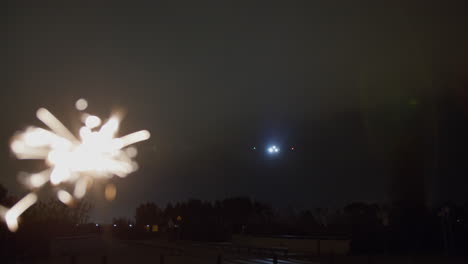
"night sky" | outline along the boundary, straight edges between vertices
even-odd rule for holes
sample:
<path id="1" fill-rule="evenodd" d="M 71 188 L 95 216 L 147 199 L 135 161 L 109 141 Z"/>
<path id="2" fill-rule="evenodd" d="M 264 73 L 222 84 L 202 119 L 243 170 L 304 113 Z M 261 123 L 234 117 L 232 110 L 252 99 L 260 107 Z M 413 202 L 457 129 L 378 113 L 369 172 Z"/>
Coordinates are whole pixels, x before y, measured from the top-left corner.
<path id="1" fill-rule="evenodd" d="M 88 111 L 105 118 L 115 109 L 127 114 L 122 125 L 122 134 L 141 129 L 150 129 L 153 138 L 138 146 L 140 170 L 123 180 L 115 179 L 118 189 L 117 200 L 105 202 L 98 187 L 91 197 L 95 204 L 93 220 L 108 221 L 115 216 L 133 216 L 135 207 L 141 202 L 152 201 L 161 204 L 193 198 L 213 200 L 242 194 L 278 206 L 292 205 L 299 208 L 340 207 L 352 201 L 387 202 L 412 193 L 434 204 L 443 200 L 467 201 L 468 143 L 468 37 L 464 1 L 410 1 L 338 1 L 112 1 L 101 4 L 68 3 L 44 1 L 32 1 L 28 4 L 12 3 L 2 10 L 2 42 L 0 160 L 2 171 L 0 180 L 14 195 L 26 192 L 16 181 L 16 173 L 26 166 L 12 157 L 8 144 L 14 132 L 32 124 L 39 125 L 34 112 L 44 105 L 76 133 L 79 115 L 73 103 L 83 96 L 90 104 Z M 267 155 L 266 146 L 276 144 L 282 151 L 276 156 Z M 287 151 L 293 145 L 296 151 Z"/>

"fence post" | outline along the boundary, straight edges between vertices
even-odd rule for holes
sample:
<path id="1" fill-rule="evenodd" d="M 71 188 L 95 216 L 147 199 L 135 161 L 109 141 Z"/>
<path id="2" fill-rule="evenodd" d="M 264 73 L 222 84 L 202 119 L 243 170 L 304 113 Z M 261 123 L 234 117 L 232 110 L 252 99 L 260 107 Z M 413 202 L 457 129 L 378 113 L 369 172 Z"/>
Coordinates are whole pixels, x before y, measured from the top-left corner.
<path id="1" fill-rule="evenodd" d="M 317 255 L 320 256 L 321 256 L 321 244 L 320 246 L 321 241 L 322 240 L 318 239 L 317 244 Z"/>
<path id="2" fill-rule="evenodd" d="M 107 264 L 107 257 L 105 254 L 103 257 L 102 255 L 101 262 L 103 264 Z"/>
<path id="3" fill-rule="evenodd" d="M 160 264 L 164 264 L 164 259 L 165 261 L 164 257 L 164 254 L 161 254 L 160 257 Z"/>
<path id="4" fill-rule="evenodd" d="M 217 264 L 222 264 L 222 256 L 220 253 L 217 258 Z"/>
<path id="5" fill-rule="evenodd" d="M 70 257 L 70 263 L 72 264 L 76 264 L 76 256 L 72 255 Z"/>

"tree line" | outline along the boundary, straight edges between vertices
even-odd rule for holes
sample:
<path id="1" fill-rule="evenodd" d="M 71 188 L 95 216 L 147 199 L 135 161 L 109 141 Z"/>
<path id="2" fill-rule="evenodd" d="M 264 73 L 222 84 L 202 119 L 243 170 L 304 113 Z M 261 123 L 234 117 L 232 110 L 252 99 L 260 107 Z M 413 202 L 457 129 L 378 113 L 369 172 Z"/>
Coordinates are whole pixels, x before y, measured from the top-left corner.
<path id="1" fill-rule="evenodd" d="M 400 201 L 385 205 L 357 202 L 351 203 L 340 209 L 317 208 L 306 210 L 297 210 L 291 207 L 279 209 L 268 204 L 245 197 L 232 197 L 212 202 L 195 199 L 160 206 L 153 202 L 142 203 L 135 210 L 134 219 L 122 217 L 114 218 L 111 229 L 117 238 L 143 239 L 157 236 L 164 239 L 177 239 L 201 241 L 229 241 L 234 234 L 270 236 L 292 235 L 313 237 L 350 239 L 352 254 L 394 254 L 440 252 L 451 254 L 468 252 L 468 203 L 461 205 L 448 202 L 436 208 L 428 208 L 421 204 Z M 15 233 L 9 232 L 4 224 L 0 222 L 0 254 L 46 254 L 48 243 L 53 237 L 100 232 L 104 230 L 94 223 L 89 223 L 89 215 L 92 205 L 89 201 L 84 200 L 71 207 L 65 205 L 53 198 L 44 202 L 37 203 L 21 216 L 21 228 Z M 7 190 L 0 184 L 0 204 L 11 207 L 16 199 L 8 195 Z M 156 224 L 156 233 L 153 228 Z"/>
<path id="2" fill-rule="evenodd" d="M 147 226 L 158 225 L 159 231 L 168 233 L 175 232 L 178 239 L 206 241 L 228 241 L 233 234 L 273 236 L 289 235 L 328 238 L 351 239 L 352 252 L 356 254 L 379 254 L 384 253 L 403 254 L 411 252 L 464 252 L 468 247 L 468 203 L 461 205 L 448 202 L 437 208 L 428 208 L 421 204 L 401 201 L 386 205 L 358 202 L 350 203 L 341 209 L 333 210 L 325 208 L 318 208 L 307 210 L 296 210 L 292 208 L 279 209 L 262 202 L 254 201 L 247 197 L 233 197 L 222 200 L 211 202 L 194 199 L 173 204 L 169 202 L 163 209 L 153 202 L 142 203 L 135 210 L 134 232 L 144 231 Z"/>

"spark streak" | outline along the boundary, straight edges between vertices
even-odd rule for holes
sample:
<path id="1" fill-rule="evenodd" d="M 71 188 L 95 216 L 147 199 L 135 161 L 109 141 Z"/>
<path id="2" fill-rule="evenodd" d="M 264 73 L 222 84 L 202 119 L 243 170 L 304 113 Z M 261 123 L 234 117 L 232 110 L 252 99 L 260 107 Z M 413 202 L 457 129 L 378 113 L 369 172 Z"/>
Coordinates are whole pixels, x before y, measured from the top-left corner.
<path id="1" fill-rule="evenodd" d="M 5 220 L 9 229 L 13 232 L 17 230 L 18 228 L 18 217 L 26 210 L 31 206 L 37 201 L 37 195 L 34 193 L 30 193 L 24 197 L 19 201 L 10 209 L 6 212 L 5 216 Z"/>

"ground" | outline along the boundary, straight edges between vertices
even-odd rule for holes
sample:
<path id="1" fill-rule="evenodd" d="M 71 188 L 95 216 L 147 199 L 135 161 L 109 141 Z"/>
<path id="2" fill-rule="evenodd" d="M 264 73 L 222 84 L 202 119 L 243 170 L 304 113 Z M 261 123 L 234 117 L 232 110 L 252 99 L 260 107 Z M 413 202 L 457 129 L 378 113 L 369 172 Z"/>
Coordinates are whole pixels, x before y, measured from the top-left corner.
<path id="1" fill-rule="evenodd" d="M 170 242 L 158 240 L 133 241 L 127 240 L 117 240 L 110 237 L 92 235 L 94 236 L 69 237 L 55 240 L 51 245 L 50 258 L 31 263 L 47 263 L 101 264 L 106 263 L 110 264 L 131 263 L 173 264 L 218 264 L 222 263 L 227 264 L 274 264 L 274 258 L 266 256 L 255 256 L 250 254 L 234 252 L 224 249 L 217 249 L 213 244 L 188 242 Z M 426 264 L 447 263 L 467 263 L 467 258 L 447 257 L 420 257 L 402 256 L 398 257 L 380 256 L 328 256 L 306 260 L 278 258 L 278 264 L 340 264 L 381 263 L 385 264 L 402 263 Z"/>

